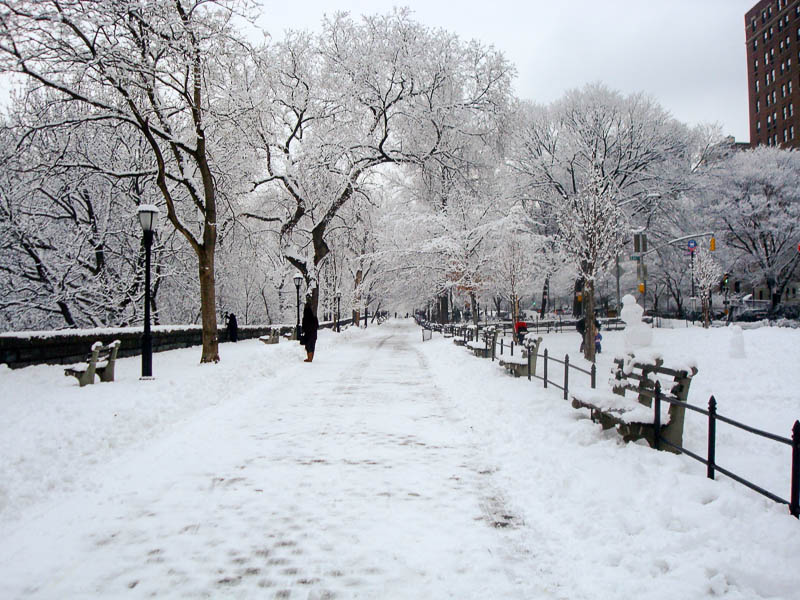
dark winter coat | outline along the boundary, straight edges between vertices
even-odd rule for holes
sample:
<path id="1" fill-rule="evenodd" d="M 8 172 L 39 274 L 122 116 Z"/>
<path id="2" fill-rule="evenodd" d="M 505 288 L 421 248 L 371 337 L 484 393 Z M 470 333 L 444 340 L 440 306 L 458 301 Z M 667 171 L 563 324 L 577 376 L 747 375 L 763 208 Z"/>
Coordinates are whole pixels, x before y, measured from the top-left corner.
<path id="1" fill-rule="evenodd" d="M 235 314 L 231 313 L 228 317 L 228 321 L 227 328 L 228 326 L 229 337 L 230 341 L 234 342 L 238 342 L 238 325 L 237 320 Z"/>
<path id="2" fill-rule="evenodd" d="M 313 352 L 317 338 L 317 334 L 319 327 L 319 323 L 317 318 L 314 314 L 309 304 L 305 304 L 301 327 L 304 344 L 308 352 Z"/>

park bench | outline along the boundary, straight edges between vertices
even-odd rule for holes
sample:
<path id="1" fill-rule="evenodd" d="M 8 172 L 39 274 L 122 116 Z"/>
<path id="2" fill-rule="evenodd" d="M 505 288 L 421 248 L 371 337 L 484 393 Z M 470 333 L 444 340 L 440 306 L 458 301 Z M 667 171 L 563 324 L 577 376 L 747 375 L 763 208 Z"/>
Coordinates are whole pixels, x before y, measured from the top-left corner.
<path id="1" fill-rule="evenodd" d="M 100 341 L 94 343 L 91 349 L 91 353 L 87 357 L 85 363 L 79 363 L 66 368 L 65 371 L 65 376 L 72 376 L 77 377 L 80 387 L 94 383 L 95 373 L 99 376 L 101 381 L 106 382 L 114 381 L 114 375 L 115 363 L 119 347 L 121 343 L 118 339 L 107 345 L 103 345 Z"/>
<path id="2" fill-rule="evenodd" d="M 469 340 L 476 335 L 477 331 L 477 327 L 472 325 L 466 326 L 460 328 L 457 335 L 453 338 L 454 344 L 458 346 L 465 346 Z"/>
<path id="3" fill-rule="evenodd" d="M 530 362 L 531 376 L 535 375 L 536 371 L 536 363 L 538 354 L 538 350 L 543 338 L 539 337 L 535 339 L 531 338 L 525 338 L 522 344 L 522 351 L 517 355 L 504 355 L 500 360 L 498 364 L 516 377 L 528 376 L 529 361 L 528 356 L 530 356 Z"/>
<path id="4" fill-rule="evenodd" d="M 481 339 L 469 342 L 465 346 L 478 357 L 485 358 L 489 358 L 494 356 L 494 349 L 498 333 L 497 327 L 489 327 L 484 329 Z"/>
<path id="5" fill-rule="evenodd" d="M 265 344 L 275 344 L 279 343 L 279 339 L 280 337 L 279 332 L 276 328 L 276 330 L 271 330 L 267 335 L 261 336 L 258 339 Z"/>
<path id="6" fill-rule="evenodd" d="M 644 439 L 655 448 L 655 411 L 653 405 L 656 383 L 660 383 L 661 399 L 659 419 L 660 437 L 677 446 L 681 446 L 686 407 L 669 402 L 669 400 L 686 403 L 692 378 L 698 371 L 693 365 L 683 369 L 666 368 L 659 357 L 650 362 L 638 361 L 632 355 L 627 358 L 615 358 L 611 394 L 586 391 L 572 398 L 572 407 L 589 409 L 592 421 L 600 423 L 605 430 L 614 427 L 626 442 Z M 626 392 L 634 392 L 636 399 L 625 396 Z"/>

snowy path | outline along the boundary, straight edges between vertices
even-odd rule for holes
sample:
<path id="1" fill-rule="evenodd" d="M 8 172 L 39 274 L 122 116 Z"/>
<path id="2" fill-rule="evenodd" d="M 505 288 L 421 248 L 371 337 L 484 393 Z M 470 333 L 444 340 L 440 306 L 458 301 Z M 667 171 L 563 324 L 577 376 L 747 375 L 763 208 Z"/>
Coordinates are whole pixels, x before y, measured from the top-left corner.
<path id="1" fill-rule="evenodd" d="M 196 348 L 155 355 L 156 381 L 139 382 L 139 359 L 121 359 L 115 382 L 81 388 L 58 367 L 0 368 L 0 598 L 70 599 L 75 598 L 368 598 L 620 600 L 642 596 L 655 599 L 796 600 L 800 586 L 798 522 L 782 507 L 724 478 L 708 481 L 703 467 L 690 459 L 623 442 L 564 401 L 559 390 L 506 375 L 494 362 L 475 358 L 439 335 L 424 344 L 414 323 L 400 320 L 364 330 L 321 333 L 316 362 L 304 365 L 302 350 L 295 342 L 266 346 L 254 340 L 224 345 L 219 365 L 198 365 Z M 748 368 L 717 353 L 726 332 L 657 331 L 665 355 L 689 346 L 704 359 L 696 384 L 699 399 L 713 391 L 728 400 L 732 414 L 777 431 L 796 416 L 800 331 L 748 331 Z M 769 475 L 779 493 L 786 482 L 784 456 L 749 445 L 737 438 L 723 447 Z M 557 356 L 575 351 L 575 334 L 547 335 L 544 344 Z M 758 387 L 777 369 L 790 377 L 785 386 L 761 396 Z M 611 331 L 604 341 L 612 354 L 623 340 Z"/>
<path id="2" fill-rule="evenodd" d="M 99 597 L 156 597 L 401 598 L 442 597 L 467 598 L 547 597 L 530 581 L 531 559 L 514 541 L 517 518 L 507 509 L 474 437 L 450 410 L 454 400 L 437 386 L 425 359 L 411 342 L 406 330 L 384 327 L 380 333 L 355 342 L 353 350 L 339 355 L 320 352 L 314 365 L 299 364 L 234 402 L 209 408 L 141 451 L 129 453 L 95 474 L 96 491 L 71 497 L 23 524 L 2 546 L 2 596 L 46 598 Z M 289 381 L 301 376 L 302 387 Z"/>

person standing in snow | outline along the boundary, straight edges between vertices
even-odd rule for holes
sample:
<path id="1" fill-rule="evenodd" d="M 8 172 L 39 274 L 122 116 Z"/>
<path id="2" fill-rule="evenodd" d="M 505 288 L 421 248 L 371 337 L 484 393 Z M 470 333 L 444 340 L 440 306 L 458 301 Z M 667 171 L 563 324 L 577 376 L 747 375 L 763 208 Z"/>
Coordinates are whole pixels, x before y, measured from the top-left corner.
<path id="1" fill-rule="evenodd" d="M 238 342 L 238 325 L 237 320 L 235 314 L 230 313 L 227 318 L 227 325 L 230 342 Z"/>
<path id="2" fill-rule="evenodd" d="M 303 362 L 312 362 L 313 360 L 319 325 L 318 319 L 314 314 L 310 304 L 306 302 L 304 309 L 301 327 L 302 331 L 302 340 L 307 353 L 307 358 Z"/>
<path id="3" fill-rule="evenodd" d="M 576 330 L 581 336 L 580 352 L 583 353 L 585 344 L 586 324 L 585 317 L 583 317 L 577 321 L 576 326 Z"/>

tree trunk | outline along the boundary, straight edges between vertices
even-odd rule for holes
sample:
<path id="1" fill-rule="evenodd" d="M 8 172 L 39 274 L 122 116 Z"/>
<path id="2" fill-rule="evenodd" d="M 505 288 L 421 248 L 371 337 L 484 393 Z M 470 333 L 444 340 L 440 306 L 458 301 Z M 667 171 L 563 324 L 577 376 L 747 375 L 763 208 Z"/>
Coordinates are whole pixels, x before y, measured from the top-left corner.
<path id="1" fill-rule="evenodd" d="M 439 322 L 443 325 L 449 322 L 448 315 L 449 311 L 448 300 L 448 296 L 446 292 L 440 296 L 439 301 L 439 307 L 440 317 Z"/>
<path id="2" fill-rule="evenodd" d="M 214 245 L 199 248 L 198 255 L 200 290 L 201 300 L 202 348 L 201 363 L 219 362 L 218 339 L 216 311 L 214 262 Z"/>
<path id="3" fill-rule="evenodd" d="M 542 292 L 540 313 L 540 317 L 544 317 L 546 313 L 548 305 L 549 297 L 549 277 L 547 277 L 544 282 Z"/>
<path id="4" fill-rule="evenodd" d="M 581 295 L 585 298 L 584 280 L 581 277 L 575 280 L 574 288 L 573 309 L 573 315 L 576 317 L 580 317 L 585 314 L 583 309 L 585 301 L 578 299 Z"/>
<path id="5" fill-rule="evenodd" d="M 594 362 L 595 358 L 595 336 L 597 332 L 595 324 L 594 287 L 594 280 L 587 280 L 583 285 L 583 294 L 582 301 L 586 324 L 584 342 L 584 357 L 588 360 Z"/>
<path id="6" fill-rule="evenodd" d="M 477 326 L 479 322 L 479 309 L 475 293 L 470 291 L 470 297 L 471 311 L 473 324 Z"/>

